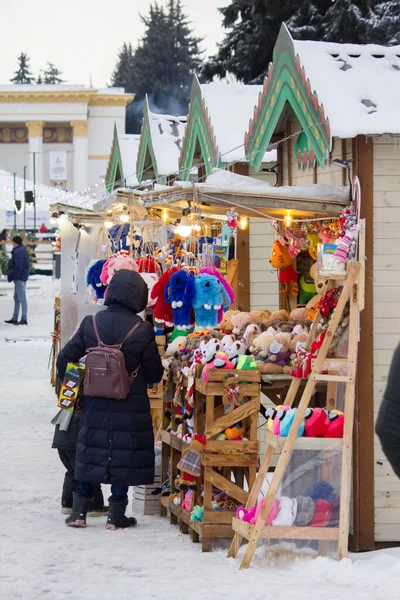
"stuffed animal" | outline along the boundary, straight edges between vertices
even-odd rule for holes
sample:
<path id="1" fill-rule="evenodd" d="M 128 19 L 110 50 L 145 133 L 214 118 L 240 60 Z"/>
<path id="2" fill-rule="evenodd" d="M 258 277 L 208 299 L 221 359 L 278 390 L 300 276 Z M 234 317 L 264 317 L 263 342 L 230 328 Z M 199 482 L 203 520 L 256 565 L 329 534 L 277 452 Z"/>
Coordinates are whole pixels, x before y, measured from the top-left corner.
<path id="1" fill-rule="evenodd" d="M 184 270 L 179 270 L 171 276 L 164 290 L 164 299 L 166 303 L 171 304 L 173 316 L 173 321 L 176 328 L 181 329 L 188 329 L 195 323 L 191 318 L 195 289 L 194 278 L 192 274 Z"/>
<path id="2" fill-rule="evenodd" d="M 239 334 L 246 329 L 249 324 L 253 323 L 253 317 L 251 313 L 245 312 L 239 312 L 231 316 L 231 321 L 233 326 L 233 330 L 232 330 L 234 334 Z"/>
<path id="3" fill-rule="evenodd" d="M 235 310 L 229 310 L 224 313 L 222 320 L 220 324 L 220 331 L 223 332 L 230 333 L 232 332 L 234 327 L 232 323 L 232 316 L 239 313 L 241 311 Z"/>
<path id="4" fill-rule="evenodd" d="M 293 366 L 293 362 L 296 357 L 296 353 L 301 349 L 305 349 L 307 343 L 308 337 L 308 333 L 297 333 L 292 339 L 289 344 L 290 358 L 291 364 L 284 367 L 283 372 L 287 374 L 291 374 Z"/>
<path id="5" fill-rule="evenodd" d="M 178 271 L 178 267 L 173 267 L 163 273 L 151 290 L 151 299 L 156 300 L 153 311 L 154 321 L 154 327 L 157 334 L 162 334 L 165 327 L 173 327 L 173 318 L 171 305 L 165 302 L 164 293 L 166 287 L 173 274 Z"/>
<path id="6" fill-rule="evenodd" d="M 278 413 L 277 418 L 280 418 L 280 437 L 287 437 L 292 425 L 297 412 L 297 408 L 291 408 L 287 411 L 284 411 L 281 416 L 279 410 Z M 304 433 L 304 426 L 305 428 L 304 420 L 302 420 L 297 434 L 298 437 L 302 437 Z"/>
<path id="7" fill-rule="evenodd" d="M 211 338 L 201 342 L 199 347 L 203 357 L 202 360 L 202 364 L 208 364 L 213 362 L 214 358 L 217 353 L 221 351 L 221 345 L 220 341 L 216 338 Z"/>
<path id="8" fill-rule="evenodd" d="M 325 437 L 329 427 L 329 421 L 327 413 L 324 409 L 316 407 L 318 408 L 308 408 L 305 413 L 305 431 L 304 435 L 307 437 L 311 437 L 318 438 Z"/>
<path id="9" fill-rule="evenodd" d="M 130 224 L 126 223 L 127 224 L 115 225 L 109 229 L 108 234 L 111 246 L 112 252 L 115 253 L 125 250 L 126 251 L 129 249 L 127 243 L 127 238 L 129 234 Z"/>
<path id="10" fill-rule="evenodd" d="M 101 280 L 104 285 L 109 285 L 112 278 L 116 271 L 123 269 L 134 271 L 138 272 L 138 266 L 135 260 L 131 258 L 125 253 L 121 253 L 113 256 L 104 263 L 102 270 L 101 276 Z"/>
<path id="11" fill-rule="evenodd" d="M 201 476 L 201 457 L 200 455 L 204 450 L 206 442 L 206 438 L 205 434 L 195 434 L 188 448 L 184 449 L 180 460 L 177 467 L 181 474 L 178 481 L 179 489 L 186 491 L 190 488 L 196 488 L 196 478 Z"/>
<path id="12" fill-rule="evenodd" d="M 268 326 L 267 324 L 272 313 L 270 311 L 266 310 L 253 310 L 249 313 L 252 315 L 253 321 L 254 323 L 258 325 L 262 325 L 266 327 Z"/>
<path id="13" fill-rule="evenodd" d="M 148 300 L 147 307 L 153 307 L 156 302 L 157 301 L 151 298 L 151 293 L 152 289 L 158 280 L 158 278 L 157 274 L 153 273 L 141 272 L 140 275 L 145 282 L 147 286 L 148 290 Z"/>
<path id="14" fill-rule="evenodd" d="M 215 276 L 204 273 L 195 277 L 195 290 L 193 306 L 196 317 L 196 326 L 202 328 L 211 329 L 218 326 L 218 312 L 223 305 L 229 303 L 229 298 L 224 287 L 219 280 Z"/>
<path id="15" fill-rule="evenodd" d="M 103 284 L 101 280 L 101 273 L 106 259 L 98 259 L 100 260 L 95 260 L 90 263 L 87 269 L 86 276 L 86 285 L 92 289 L 96 303 L 99 300 L 104 298 L 104 294 L 107 286 Z"/>
<path id="16" fill-rule="evenodd" d="M 292 260 L 288 252 L 288 247 L 283 245 L 277 240 L 276 240 L 271 250 L 270 259 L 271 266 L 278 269 L 278 277 L 279 283 L 283 285 L 283 288 L 280 293 L 284 298 L 289 296 L 290 290 L 293 297 L 297 297 L 298 293 L 298 282 L 297 284 L 298 275 L 292 265 Z"/>
<path id="17" fill-rule="evenodd" d="M 228 357 L 229 361 L 234 365 L 234 368 L 238 363 L 240 356 L 245 355 L 247 349 L 246 344 L 242 341 L 236 340 L 230 347 L 228 351 Z"/>
<path id="18" fill-rule="evenodd" d="M 244 434 L 244 428 L 242 424 L 238 423 L 232 427 L 225 430 L 225 434 L 227 439 L 231 441 L 239 441 L 243 440 Z"/>
<path id="19" fill-rule="evenodd" d="M 308 316 L 308 311 L 306 307 L 299 307 L 292 310 L 289 316 L 289 318 L 295 321 L 302 321 L 307 320 Z"/>
<path id="20" fill-rule="evenodd" d="M 288 321 L 289 319 L 289 315 L 287 311 L 283 309 L 276 311 L 272 312 L 266 324 L 266 327 L 269 327 L 276 323 L 283 321 Z"/>
<path id="21" fill-rule="evenodd" d="M 265 331 L 258 336 L 254 338 L 250 347 L 251 352 L 257 355 L 257 358 L 266 358 L 269 352 L 269 348 L 274 339 L 274 333 L 268 332 L 270 331 Z"/>
<path id="22" fill-rule="evenodd" d="M 261 330 L 260 326 L 255 323 L 250 323 L 246 328 L 243 334 L 242 339 L 242 340 L 245 344 L 247 348 L 251 347 L 254 339 L 259 335 L 261 334 Z"/>
<path id="23" fill-rule="evenodd" d="M 329 279 L 322 277 L 318 277 L 316 273 L 316 262 L 310 267 L 310 275 L 314 280 L 315 285 L 316 289 L 316 294 L 309 301 L 306 306 L 308 313 L 307 319 L 314 320 L 318 310 L 319 303 L 322 297 L 327 285 Z"/>
<path id="24" fill-rule="evenodd" d="M 344 415 L 342 412 L 335 409 L 335 410 L 330 411 L 328 415 L 329 423 L 325 436 L 327 438 L 343 438 L 344 430 Z"/>
<path id="25" fill-rule="evenodd" d="M 207 381 L 209 371 L 216 368 L 224 370 L 234 369 L 235 365 L 230 361 L 227 354 L 223 352 L 216 353 L 213 362 L 207 362 L 204 367 L 202 373 L 202 377 L 203 381 Z"/>
<path id="26" fill-rule="evenodd" d="M 138 267 L 139 273 L 153 273 L 157 274 L 158 270 L 157 263 L 156 265 L 155 261 L 149 258 L 144 258 L 146 259 L 140 259 L 138 262 Z"/>
<path id="27" fill-rule="evenodd" d="M 237 508 L 236 513 L 236 518 L 237 518 L 245 522 L 251 522 L 255 515 L 257 508 L 256 506 L 252 507 L 249 511 L 243 506 L 241 506 Z"/>
<path id="28" fill-rule="evenodd" d="M 231 334 L 225 334 L 221 340 L 221 344 L 223 351 L 227 353 L 234 342 L 235 340 L 235 336 Z"/>
<path id="29" fill-rule="evenodd" d="M 240 355 L 238 361 L 236 365 L 236 370 L 257 370 L 258 368 L 257 364 L 253 357 L 254 356 Z"/>
<path id="30" fill-rule="evenodd" d="M 196 505 L 190 514 L 192 522 L 193 521 L 198 521 L 202 522 L 204 518 L 204 507 L 202 506 Z"/>
<path id="31" fill-rule="evenodd" d="M 227 297 L 224 304 L 219 311 L 218 316 L 218 322 L 220 323 L 223 317 L 224 309 L 227 310 L 235 301 L 235 293 L 233 289 L 230 285 L 226 280 L 215 267 L 208 267 L 201 269 L 200 273 L 204 273 L 208 274 L 213 275 L 220 281 L 224 288 L 227 295 Z"/>
<path id="32" fill-rule="evenodd" d="M 290 410 L 290 406 L 277 406 L 276 409 L 271 431 L 276 435 L 280 436 L 280 426 L 285 412 Z"/>
<path id="33" fill-rule="evenodd" d="M 290 351 L 289 346 L 291 339 L 290 333 L 278 333 L 270 344 L 268 351 L 269 354 L 266 363 L 258 363 L 261 373 L 278 374 L 284 372 L 284 367 L 289 364 L 290 356 Z"/>
<path id="34" fill-rule="evenodd" d="M 280 502 L 279 498 L 274 498 L 271 508 L 264 524 L 270 526 L 279 513 L 280 507 Z M 262 497 L 255 508 L 254 514 L 249 519 L 250 524 L 255 525 L 258 519 L 260 514 L 264 507 L 265 501 L 265 497 Z"/>

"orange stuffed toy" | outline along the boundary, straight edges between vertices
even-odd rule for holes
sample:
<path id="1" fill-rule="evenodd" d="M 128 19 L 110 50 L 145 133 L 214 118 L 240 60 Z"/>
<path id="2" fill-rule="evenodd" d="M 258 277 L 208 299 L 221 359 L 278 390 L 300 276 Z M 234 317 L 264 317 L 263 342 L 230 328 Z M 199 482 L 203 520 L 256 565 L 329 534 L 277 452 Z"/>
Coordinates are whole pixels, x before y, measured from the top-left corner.
<path id="1" fill-rule="evenodd" d="M 278 269 L 279 281 L 283 286 L 283 288 L 280 293 L 283 297 L 288 297 L 291 287 L 291 293 L 293 297 L 297 297 L 298 293 L 298 282 L 297 284 L 298 275 L 292 265 L 292 260 L 289 255 L 287 246 L 282 245 L 278 240 L 276 240 L 271 250 L 270 259 L 270 263 L 274 268 Z"/>

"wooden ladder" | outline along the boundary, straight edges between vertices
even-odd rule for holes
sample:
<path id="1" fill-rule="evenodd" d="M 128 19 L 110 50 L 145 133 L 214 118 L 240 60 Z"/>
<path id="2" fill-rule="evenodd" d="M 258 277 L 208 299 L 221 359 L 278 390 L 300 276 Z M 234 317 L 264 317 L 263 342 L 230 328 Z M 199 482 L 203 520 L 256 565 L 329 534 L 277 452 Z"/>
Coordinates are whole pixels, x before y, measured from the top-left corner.
<path id="1" fill-rule="evenodd" d="M 362 292 L 359 286 L 361 262 L 350 262 L 348 266 L 347 275 L 335 276 L 329 279 L 327 289 L 334 287 L 336 280 L 346 280 L 327 328 L 326 333 L 317 356 L 313 362 L 310 374 L 299 403 L 297 412 L 287 438 L 282 438 L 267 432 L 267 448 L 254 484 L 250 492 L 246 505 L 247 510 L 256 505 L 275 452 L 280 452 L 279 459 L 265 498 L 264 506 L 255 525 L 250 524 L 234 518 L 232 524 L 235 534 L 227 557 L 236 557 L 243 538 L 249 540 L 240 568 L 249 568 L 260 538 L 273 539 L 297 539 L 331 541 L 338 541 L 338 556 L 340 560 L 347 555 L 351 485 L 352 444 L 355 400 L 355 384 L 357 361 L 359 312 L 363 301 Z M 340 492 L 340 514 L 338 527 L 304 527 L 264 526 L 277 493 L 294 448 L 314 450 L 336 450 L 342 452 L 342 462 Z M 296 437 L 318 381 L 328 381 L 328 393 L 339 381 L 345 385 L 344 408 L 344 439 L 310 438 Z M 348 357 L 344 360 L 327 359 L 327 354 L 346 305 L 350 300 Z M 293 378 L 284 403 L 288 406 L 292 406 L 301 383 L 301 379 Z M 309 338 L 307 349 L 309 349 L 316 336 L 317 328 L 322 316 L 318 313 Z M 348 371 L 345 375 L 335 373 L 334 364 L 340 362 L 341 374 L 344 367 Z M 328 370 L 329 374 L 322 374 L 321 370 Z"/>

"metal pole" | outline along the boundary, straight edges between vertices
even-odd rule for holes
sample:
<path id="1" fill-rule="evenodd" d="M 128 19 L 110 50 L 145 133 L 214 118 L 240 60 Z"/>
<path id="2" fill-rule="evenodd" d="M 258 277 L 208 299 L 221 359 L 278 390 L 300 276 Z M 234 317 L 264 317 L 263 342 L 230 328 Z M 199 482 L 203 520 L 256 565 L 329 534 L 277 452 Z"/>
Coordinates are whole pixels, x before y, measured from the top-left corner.
<path id="1" fill-rule="evenodd" d="M 34 209 L 34 236 L 36 236 L 36 154 L 37 153 L 33 152 L 33 189 Z"/>
<path id="2" fill-rule="evenodd" d="M 16 174 L 14 171 L 13 176 L 13 193 L 14 217 L 14 230 L 16 230 L 17 222 L 17 214 L 15 202 L 16 200 Z"/>
<path id="3" fill-rule="evenodd" d="M 23 223 L 24 229 L 24 233 L 26 233 L 26 207 L 25 196 L 26 184 L 27 166 L 24 166 L 24 218 L 23 216 L 24 221 Z"/>

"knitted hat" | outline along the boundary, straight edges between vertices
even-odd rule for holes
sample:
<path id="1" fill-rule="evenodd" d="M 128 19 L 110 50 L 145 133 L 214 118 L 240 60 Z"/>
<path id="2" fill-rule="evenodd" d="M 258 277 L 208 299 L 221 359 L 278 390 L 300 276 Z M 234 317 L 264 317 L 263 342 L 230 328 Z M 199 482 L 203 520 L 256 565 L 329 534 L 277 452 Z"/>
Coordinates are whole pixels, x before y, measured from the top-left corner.
<path id="1" fill-rule="evenodd" d="M 330 521 L 332 517 L 332 507 L 330 503 L 325 500 L 320 499 L 315 502 L 315 511 L 314 516 L 312 520 L 309 524 L 309 526 L 314 527 L 325 527 Z"/>
<path id="2" fill-rule="evenodd" d="M 319 499 L 324 499 L 330 502 L 337 498 L 333 488 L 327 481 L 321 480 L 313 485 L 311 491 L 307 494 L 315 501 Z"/>
<path id="3" fill-rule="evenodd" d="M 17 235 L 12 238 L 12 242 L 13 242 L 18 245 L 21 245 L 22 244 L 22 240 L 21 236 Z"/>
<path id="4" fill-rule="evenodd" d="M 279 512 L 276 518 L 272 522 L 272 526 L 292 526 L 295 520 L 297 512 L 297 504 L 296 499 L 294 499 L 283 496 L 279 498 L 280 502 L 280 507 Z"/>
<path id="5" fill-rule="evenodd" d="M 311 497 L 307 496 L 296 496 L 297 506 L 297 513 L 294 524 L 297 526 L 307 526 L 312 520 L 314 516 L 315 512 L 315 505 Z"/>

